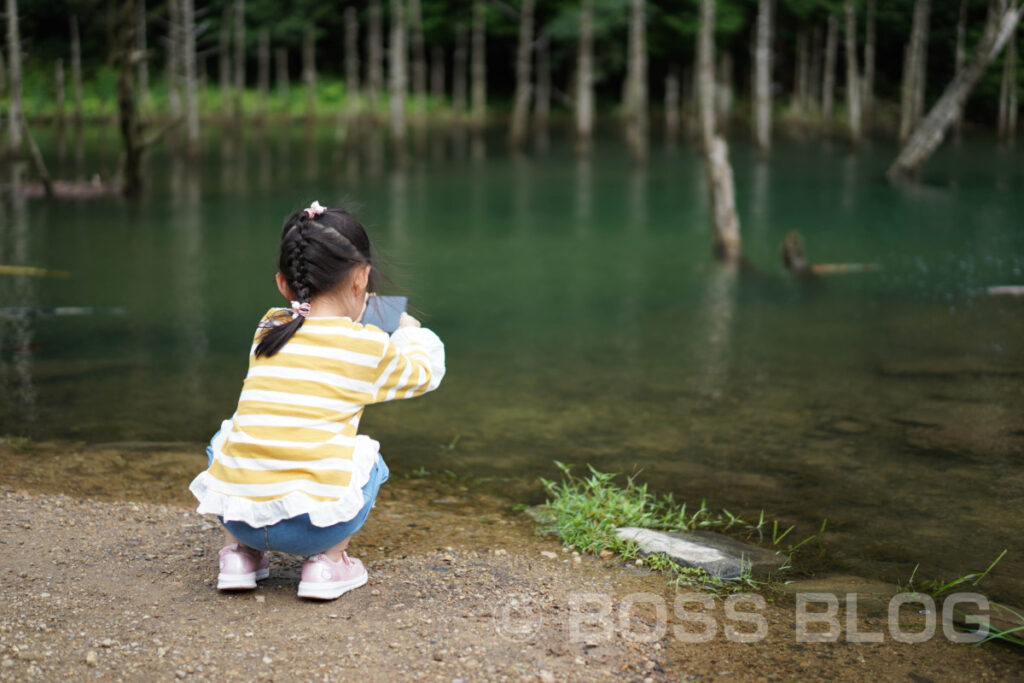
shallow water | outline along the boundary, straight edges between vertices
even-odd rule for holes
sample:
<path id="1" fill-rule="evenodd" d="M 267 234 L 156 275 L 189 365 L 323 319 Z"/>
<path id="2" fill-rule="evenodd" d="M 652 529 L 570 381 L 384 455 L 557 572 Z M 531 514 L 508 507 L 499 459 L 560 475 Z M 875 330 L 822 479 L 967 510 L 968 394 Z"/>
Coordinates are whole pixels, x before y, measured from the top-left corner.
<path id="1" fill-rule="evenodd" d="M 71 278 L 0 278 L 0 308 L 95 307 L 93 314 L 2 318 L 0 433 L 96 442 L 205 441 L 235 406 L 253 326 L 267 308 L 280 302 L 272 281 L 279 224 L 289 212 L 312 201 L 352 200 L 389 262 L 391 275 L 448 345 L 449 373 L 441 390 L 427 399 L 369 410 L 363 427 L 379 440 L 396 471 L 445 469 L 506 478 L 515 491 L 555 472 L 552 459 L 614 471 L 638 471 L 654 488 L 754 516 L 761 508 L 810 534 L 827 517 L 836 567 L 892 580 L 905 579 L 919 562 L 918 576 L 952 576 L 983 568 L 1006 547 L 1010 551 L 985 584 L 993 594 L 1018 602 L 1024 598 L 1024 299 L 987 297 L 989 285 L 1024 284 L 1024 150 L 998 150 L 990 139 L 942 149 L 916 188 L 892 188 L 881 177 L 895 150 L 879 143 L 850 156 L 840 144 L 779 142 L 766 166 L 740 141 L 732 149 L 745 251 L 754 267 L 733 274 L 712 262 L 701 164 L 690 149 L 657 149 L 647 170 L 636 170 L 614 138 L 600 143 L 589 160 L 575 161 L 565 146 L 515 160 L 493 140 L 482 163 L 452 157 L 457 146 L 428 144 L 428 160 L 399 173 L 385 171 L 386 151 L 372 135 L 360 140 L 360 154 L 345 159 L 333 151 L 333 130 L 310 141 L 299 132 L 247 133 L 244 146 L 214 136 L 199 169 L 173 163 L 158 149 L 150 163 L 154 181 L 141 204 L 107 201 L 4 204 L 0 262 L 69 270 Z M 796 283 L 779 266 L 778 245 L 790 228 L 802 232 L 814 262 L 876 262 L 880 271 Z M 88 132 L 82 169 L 115 167 L 117 146 L 114 130 Z M 77 166 L 70 146 L 61 174 L 74 175 Z"/>

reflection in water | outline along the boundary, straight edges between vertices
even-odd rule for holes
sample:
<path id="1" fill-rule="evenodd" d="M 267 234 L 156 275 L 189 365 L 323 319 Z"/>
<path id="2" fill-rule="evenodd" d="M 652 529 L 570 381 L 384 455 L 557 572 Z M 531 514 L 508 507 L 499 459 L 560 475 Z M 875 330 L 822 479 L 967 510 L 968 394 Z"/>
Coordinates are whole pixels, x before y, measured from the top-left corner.
<path id="1" fill-rule="evenodd" d="M 369 174 L 373 177 L 378 177 L 384 172 L 385 160 L 385 152 L 384 133 L 381 126 L 370 122 L 365 136 L 367 148 L 366 155 Z"/>
<path id="2" fill-rule="evenodd" d="M 849 211 L 855 208 L 857 195 L 858 155 L 854 153 L 849 153 L 843 156 L 841 164 L 841 179 L 842 189 L 841 198 L 842 206 Z"/>
<path id="3" fill-rule="evenodd" d="M 592 163 L 590 155 L 585 154 L 577 157 L 575 164 L 575 177 L 574 210 L 573 212 L 576 237 L 581 237 L 589 234 L 589 225 L 592 219 Z"/>
<path id="4" fill-rule="evenodd" d="M 631 171 L 628 189 L 628 225 L 631 233 L 644 232 L 648 223 L 648 204 L 647 197 L 648 179 L 646 167 L 634 166 Z"/>
<path id="5" fill-rule="evenodd" d="M 720 399 L 725 395 L 730 374 L 732 329 L 736 303 L 738 268 L 735 264 L 712 264 L 707 277 L 705 292 L 699 308 L 698 329 L 693 336 L 692 356 L 697 359 L 695 382 L 699 392 L 714 399 Z"/>
<path id="6" fill-rule="evenodd" d="M 271 189 L 273 181 L 272 167 L 273 161 L 271 147 L 270 135 L 266 128 L 262 128 L 259 135 L 257 144 L 259 159 L 258 185 L 261 191 L 265 192 Z"/>
<path id="7" fill-rule="evenodd" d="M 525 154 L 516 154 L 513 160 L 514 168 L 513 209 L 514 223 L 514 230 L 517 234 L 526 235 L 530 234 L 531 222 L 530 210 L 531 196 L 532 162 Z"/>
<path id="8" fill-rule="evenodd" d="M 761 235 L 770 231 L 769 204 L 770 199 L 768 190 L 769 182 L 770 164 L 759 160 L 754 165 L 750 198 L 749 218 L 745 226 L 748 232 Z"/>
<path id="9" fill-rule="evenodd" d="M 406 170 L 398 168 L 391 171 L 389 179 L 389 207 L 390 215 L 388 229 L 391 244 L 395 247 L 402 247 L 408 240 L 408 180 Z"/>
<path id="10" fill-rule="evenodd" d="M 485 160 L 487 155 L 486 140 L 483 129 L 474 125 L 471 138 L 471 148 L 472 158 L 475 163 L 481 163 Z"/>
<path id="11" fill-rule="evenodd" d="M 175 294 L 174 330 L 178 334 L 181 351 L 176 355 L 183 365 L 182 379 L 187 389 L 183 393 L 191 403 L 190 407 L 193 414 L 200 415 L 206 400 L 202 366 L 208 354 L 209 344 L 207 337 L 208 260 L 204 244 L 204 228 L 201 210 L 201 177 L 197 168 L 188 168 L 179 160 L 174 164 L 180 167 L 177 173 L 184 176 L 177 195 L 172 195 L 173 209 L 175 213 L 172 251 L 174 255 L 172 273 L 173 282 L 171 287 Z"/>
<path id="12" fill-rule="evenodd" d="M 36 305 L 34 278 L 26 276 L 0 276 L 4 286 L 0 304 L 19 309 L 27 309 L 24 315 L 0 316 L 0 378 L 4 389 L 4 396 L 14 405 L 4 406 L 23 421 L 31 423 L 37 420 L 37 397 L 33 379 L 34 334 L 31 311 Z M 21 191 L 25 170 L 24 163 L 16 162 L 10 165 L 10 217 L 0 224 L 0 262 L 15 265 L 30 265 L 30 232 L 25 198 Z M 10 369 L 3 360 L 9 352 Z"/>

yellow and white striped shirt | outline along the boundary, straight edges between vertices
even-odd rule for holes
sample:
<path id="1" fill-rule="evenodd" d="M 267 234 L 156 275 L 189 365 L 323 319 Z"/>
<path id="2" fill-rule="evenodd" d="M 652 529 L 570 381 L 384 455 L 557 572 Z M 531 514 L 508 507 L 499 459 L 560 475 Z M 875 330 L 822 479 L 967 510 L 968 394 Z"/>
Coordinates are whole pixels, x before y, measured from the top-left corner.
<path id="1" fill-rule="evenodd" d="M 307 512 L 315 526 L 327 526 L 354 518 L 363 505 L 362 490 L 378 457 L 379 442 L 357 432 L 365 405 L 421 395 L 438 387 L 445 372 L 444 346 L 436 334 L 425 328 L 405 327 L 390 336 L 374 326 L 358 324 L 345 317 L 309 317 L 275 356 L 256 358 L 254 351 L 262 330 L 257 331 L 236 412 L 212 441 L 213 463 L 192 481 L 190 488 L 199 501 L 198 511 L 263 527 Z M 261 322 L 261 328 L 283 311 L 272 308 Z"/>

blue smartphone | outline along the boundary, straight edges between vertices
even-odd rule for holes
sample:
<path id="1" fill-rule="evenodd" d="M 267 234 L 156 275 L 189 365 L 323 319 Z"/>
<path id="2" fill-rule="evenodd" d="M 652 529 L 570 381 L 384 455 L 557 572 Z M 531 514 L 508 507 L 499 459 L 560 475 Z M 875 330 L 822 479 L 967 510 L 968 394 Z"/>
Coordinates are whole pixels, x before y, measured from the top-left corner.
<path id="1" fill-rule="evenodd" d="M 389 334 L 395 332 L 398 328 L 402 313 L 407 309 L 408 298 L 404 296 L 382 296 L 377 295 L 369 297 L 362 321 L 363 325 L 374 325 Z"/>

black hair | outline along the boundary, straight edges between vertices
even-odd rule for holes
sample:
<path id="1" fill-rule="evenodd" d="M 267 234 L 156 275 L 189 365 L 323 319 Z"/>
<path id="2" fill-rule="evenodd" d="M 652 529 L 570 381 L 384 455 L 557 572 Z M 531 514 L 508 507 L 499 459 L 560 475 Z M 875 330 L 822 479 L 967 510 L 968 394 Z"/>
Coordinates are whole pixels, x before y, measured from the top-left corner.
<path id="1" fill-rule="evenodd" d="M 321 214 L 310 216 L 305 209 L 292 214 L 283 224 L 278 269 L 299 304 L 310 302 L 313 297 L 333 289 L 346 278 L 355 266 L 365 264 L 371 266 L 368 291 L 374 291 L 377 277 L 371 241 L 363 226 L 346 210 L 339 208 L 326 208 Z M 255 351 L 256 357 L 270 357 L 277 353 L 303 324 L 305 318 L 300 315 L 291 318 L 292 313 L 283 310 L 280 316 L 272 320 L 261 336 Z"/>

